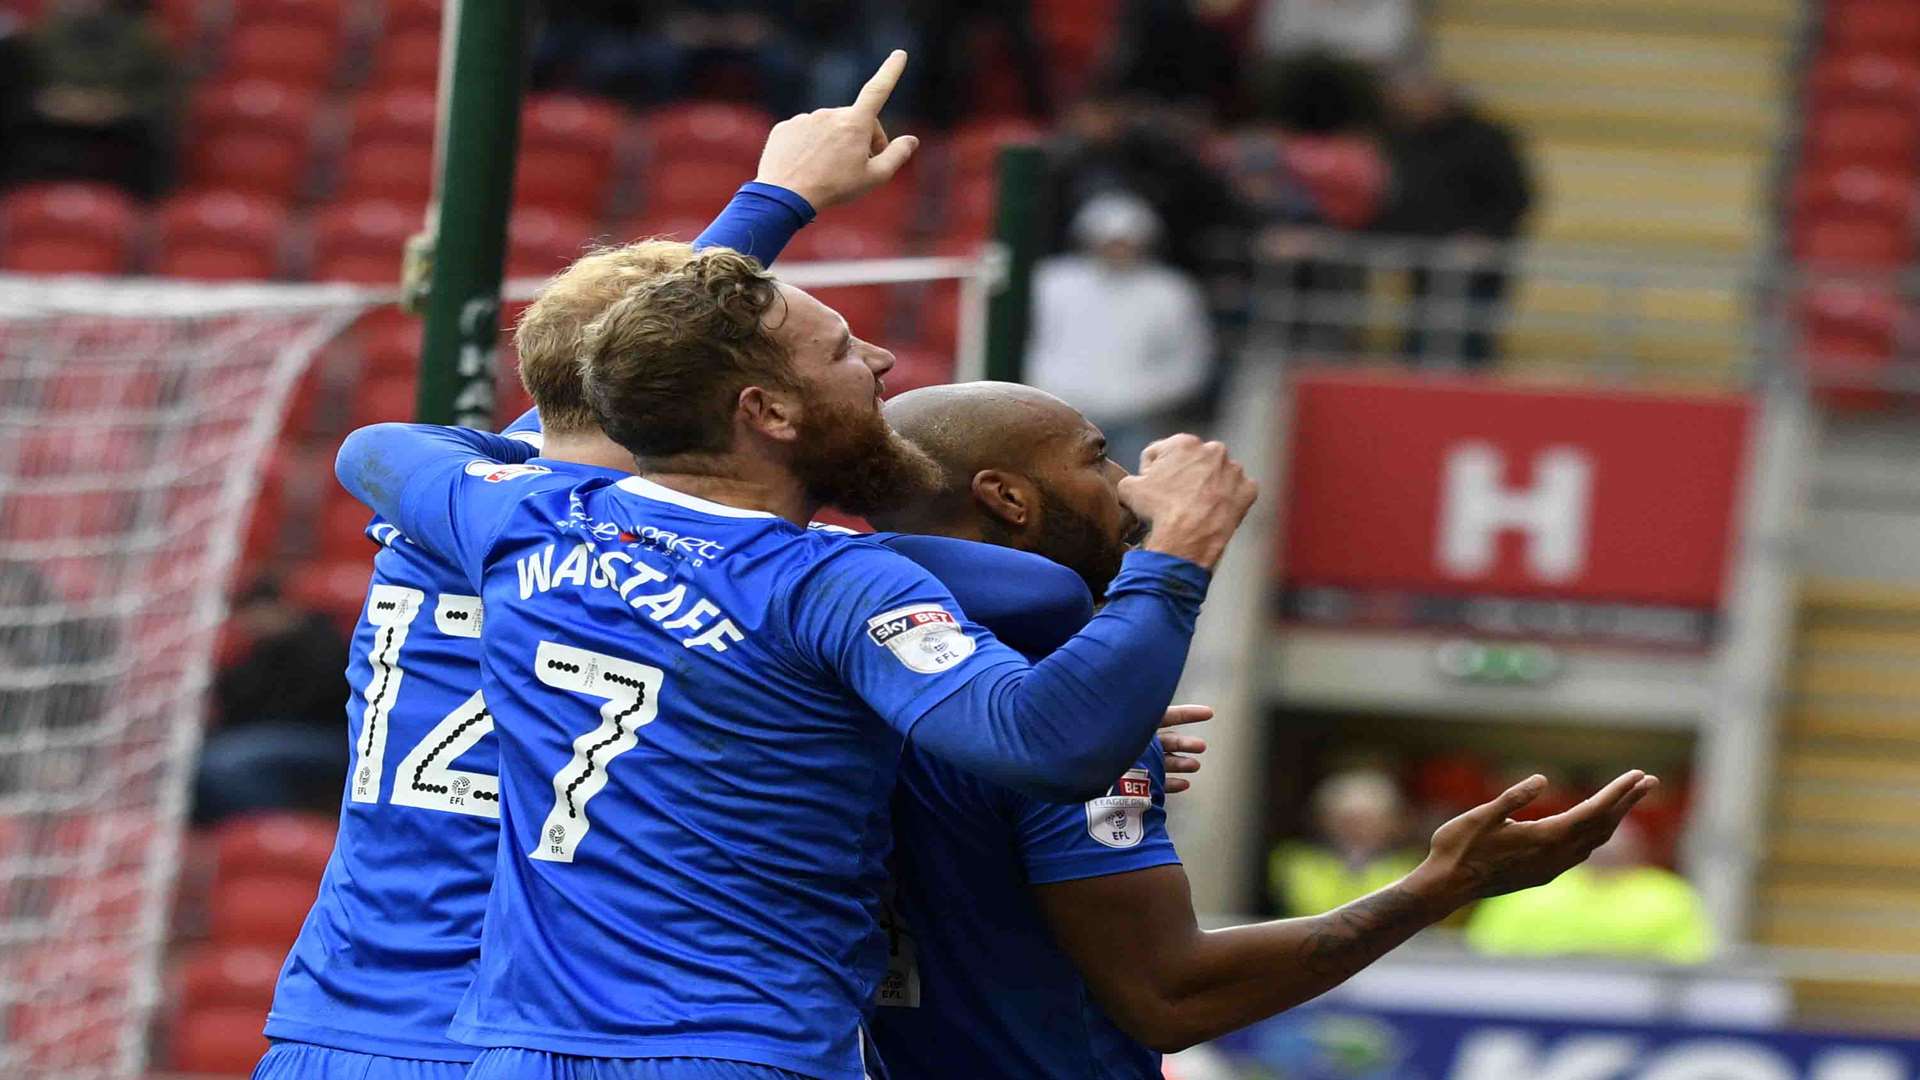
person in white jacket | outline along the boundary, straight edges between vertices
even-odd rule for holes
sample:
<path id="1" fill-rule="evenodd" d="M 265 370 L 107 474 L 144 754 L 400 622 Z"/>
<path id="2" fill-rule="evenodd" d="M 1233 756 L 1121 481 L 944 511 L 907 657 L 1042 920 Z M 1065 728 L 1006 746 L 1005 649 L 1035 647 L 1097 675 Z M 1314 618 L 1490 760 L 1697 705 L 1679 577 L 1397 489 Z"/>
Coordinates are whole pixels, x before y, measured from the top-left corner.
<path id="1" fill-rule="evenodd" d="M 1186 273 L 1151 258 L 1161 225 L 1150 206 L 1132 193 L 1110 192 L 1089 199 L 1074 216 L 1071 232 L 1078 251 L 1041 260 L 1034 273 L 1031 334 L 1026 355 L 1026 382 L 1074 405 L 1107 434 L 1109 457 L 1132 468 L 1146 444 L 1182 428 L 1207 387 L 1215 354 L 1213 330 L 1200 286 Z"/>

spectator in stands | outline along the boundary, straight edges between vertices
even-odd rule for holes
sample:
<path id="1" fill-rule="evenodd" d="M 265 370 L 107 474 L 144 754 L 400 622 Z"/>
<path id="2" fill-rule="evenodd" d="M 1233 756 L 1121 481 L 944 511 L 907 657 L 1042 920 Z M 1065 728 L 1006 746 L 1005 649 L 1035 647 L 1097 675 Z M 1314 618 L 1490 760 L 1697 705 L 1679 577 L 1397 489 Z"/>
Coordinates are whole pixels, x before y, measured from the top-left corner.
<path id="1" fill-rule="evenodd" d="M 1376 65 L 1386 65 L 1411 55 L 1419 48 L 1420 22 L 1413 0 L 1267 0 L 1256 19 L 1255 31 L 1259 48 L 1269 59 L 1283 59 L 1305 52 L 1326 52 Z"/>
<path id="2" fill-rule="evenodd" d="M 941 130 L 949 129 L 965 116 L 972 104 L 971 88 L 984 78 L 1019 80 L 1027 114 L 1036 121 L 1050 121 L 1054 113 L 1048 80 L 1052 71 L 1034 24 L 1031 0 L 913 0 L 907 6 L 921 37 L 915 63 L 919 76 L 910 91 L 909 111 L 930 127 Z M 974 52 L 977 30 L 984 26 L 998 31 L 1011 57 L 1012 71 L 983 71 Z"/>
<path id="3" fill-rule="evenodd" d="M 159 194 L 169 182 L 177 108 L 171 58 L 159 30 L 128 0 L 59 0 L 27 39 L 29 85 L 26 102 L 8 146 L 8 179 L 15 182 L 45 180 L 91 180 L 113 184 L 145 198 Z"/>
<path id="4" fill-rule="evenodd" d="M 1408 825 L 1401 795 L 1392 778 L 1374 770 L 1357 770 L 1331 775 L 1315 791 L 1312 802 L 1315 820 L 1325 842 L 1287 841 L 1275 847 L 1269 859 L 1269 892 L 1276 910 L 1290 917 L 1318 915 L 1384 887 L 1413 871 L 1423 859 L 1420 852 L 1404 846 Z"/>
<path id="5" fill-rule="evenodd" d="M 1080 251 L 1041 260 L 1034 273 L 1032 331 L 1026 354 L 1027 381 L 1076 406 L 1107 434 L 1109 456 L 1130 469 L 1137 468 L 1140 453 L 1152 440 L 1192 426 L 1191 415 L 1208 385 L 1215 355 L 1212 331 L 1201 290 L 1189 275 L 1151 258 L 1161 225 L 1147 202 L 1129 194 L 1106 193 L 1091 200 L 1076 213 L 1072 227 Z"/>
<path id="6" fill-rule="evenodd" d="M 537 88 L 578 88 L 644 107 L 707 90 L 707 81 L 735 79 L 753 88 L 762 107 L 782 117 L 801 110 L 805 105 L 806 70 L 794 40 L 794 7 L 802 0 L 680 0 L 670 3 L 631 4 L 612 0 L 569 0 L 554 5 L 535 49 L 533 76 Z"/>
<path id="7" fill-rule="evenodd" d="M 1432 269 L 1417 268 L 1410 279 L 1416 315 L 1402 348 L 1410 358 L 1479 368 L 1496 359 L 1496 335 L 1510 283 L 1509 252 L 1533 202 L 1531 180 L 1520 142 L 1506 126 L 1481 114 L 1452 85 L 1425 68 L 1407 66 L 1390 79 L 1391 120 L 1387 142 L 1395 189 L 1378 227 L 1385 232 L 1434 240 Z"/>
<path id="8" fill-rule="evenodd" d="M 1121 12 L 1108 63 L 1112 79 L 1129 91 L 1160 102 L 1190 108 L 1207 120 L 1225 115 L 1232 109 L 1240 86 L 1240 48 L 1223 20 L 1219 0 L 1127 0 Z"/>
<path id="9" fill-rule="evenodd" d="M 1068 110 L 1060 137 L 1048 148 L 1047 199 L 1053 231 L 1049 249 L 1061 252 L 1074 246 L 1069 227 L 1077 210 L 1092 198 L 1110 191 L 1126 191 L 1146 200 L 1164 227 L 1161 251 L 1168 262 L 1192 274 L 1208 274 L 1220 260 L 1220 249 L 1233 245 L 1252 219 L 1226 179 L 1175 133 L 1177 129 L 1154 122 L 1153 113 L 1112 78 L 1102 80 Z"/>
<path id="10" fill-rule="evenodd" d="M 260 581 L 249 587 L 236 602 L 232 624 L 248 643 L 243 654 L 219 673 L 214 684 L 215 728 L 204 746 L 197 784 L 196 820 L 206 824 L 237 813 L 268 808 L 327 811 L 338 803 L 347 768 L 346 748 L 339 734 L 349 691 L 342 677 L 348 662 L 348 642 L 328 616 L 289 604 L 274 581 Z"/>
<path id="11" fill-rule="evenodd" d="M 1686 878 L 1647 862 L 1645 836 L 1630 818 L 1589 860 L 1544 887 L 1484 901 L 1474 910 L 1466 929 L 1467 942 L 1478 951 L 1504 955 L 1591 955 L 1651 959 L 1687 964 L 1704 962 L 1713 950 L 1713 936 L 1700 898 Z"/>
<path id="12" fill-rule="evenodd" d="M 1351 353 L 1359 347 L 1360 307 L 1368 286 L 1368 267 L 1353 241 L 1341 235 L 1369 228 L 1378 217 L 1386 191 L 1388 170 L 1377 130 L 1378 82 L 1368 70 L 1332 56 L 1298 57 L 1261 84 L 1257 121 L 1224 142 L 1218 154 L 1235 186 L 1261 222 L 1252 246 L 1261 268 L 1255 279 L 1266 294 L 1261 306 L 1277 321 L 1285 343 L 1294 348 L 1332 354 Z"/>

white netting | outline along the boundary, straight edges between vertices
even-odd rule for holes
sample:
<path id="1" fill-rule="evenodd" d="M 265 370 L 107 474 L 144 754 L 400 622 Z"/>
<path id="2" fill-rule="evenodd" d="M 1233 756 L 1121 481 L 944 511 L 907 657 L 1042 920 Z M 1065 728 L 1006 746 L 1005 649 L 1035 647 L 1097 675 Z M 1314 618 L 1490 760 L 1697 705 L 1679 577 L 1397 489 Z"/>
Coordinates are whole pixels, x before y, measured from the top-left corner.
<path id="1" fill-rule="evenodd" d="M 366 305 L 352 289 L 227 287 L 0 277 L 0 1077 L 16 1080 L 135 1076 L 142 1065 L 147 1019 L 154 1002 L 187 790 L 217 634 L 250 505 L 292 387 L 317 349 L 344 329 Z"/>

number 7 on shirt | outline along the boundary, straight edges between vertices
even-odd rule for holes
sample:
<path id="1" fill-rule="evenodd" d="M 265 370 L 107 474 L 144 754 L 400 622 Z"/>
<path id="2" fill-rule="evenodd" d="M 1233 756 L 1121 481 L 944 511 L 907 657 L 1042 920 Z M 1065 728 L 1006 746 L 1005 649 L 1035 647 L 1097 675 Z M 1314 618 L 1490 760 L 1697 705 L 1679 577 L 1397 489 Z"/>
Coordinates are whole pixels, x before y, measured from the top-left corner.
<path id="1" fill-rule="evenodd" d="M 536 650 L 535 675 L 546 685 L 603 699 L 600 725 L 573 740 L 573 758 L 553 778 L 554 802 L 529 857 L 541 861 L 572 862 L 578 846 L 590 829 L 586 806 L 605 785 L 612 760 L 636 746 L 638 729 L 655 720 L 664 673 L 661 669 L 600 653 L 543 640 Z"/>

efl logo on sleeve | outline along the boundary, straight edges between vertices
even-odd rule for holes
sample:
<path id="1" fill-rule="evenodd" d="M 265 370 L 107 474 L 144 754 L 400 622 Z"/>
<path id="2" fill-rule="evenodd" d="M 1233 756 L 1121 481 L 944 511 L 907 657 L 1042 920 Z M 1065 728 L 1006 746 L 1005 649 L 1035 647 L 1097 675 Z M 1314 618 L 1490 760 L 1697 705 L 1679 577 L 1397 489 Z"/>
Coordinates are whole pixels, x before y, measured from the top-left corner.
<path id="1" fill-rule="evenodd" d="M 489 483 L 497 483 L 523 476 L 542 474 L 552 472 L 548 467 L 528 464 L 505 464 L 477 459 L 466 466 L 465 471 L 468 475 L 478 477 Z"/>
<path id="2" fill-rule="evenodd" d="M 1121 849 L 1138 846 L 1144 838 L 1144 815 L 1151 802 L 1151 779 L 1147 770 L 1136 768 L 1128 771 L 1112 787 L 1107 795 L 1087 802 L 1086 807 L 1089 836 L 1104 846 Z"/>
<path id="3" fill-rule="evenodd" d="M 933 674 L 949 669 L 972 655 L 976 647 L 975 642 L 961 629 L 957 619 L 938 604 L 927 603 L 900 608 L 871 618 L 868 622 L 867 636 L 877 645 L 885 646 L 910 670 L 923 674 Z"/>

